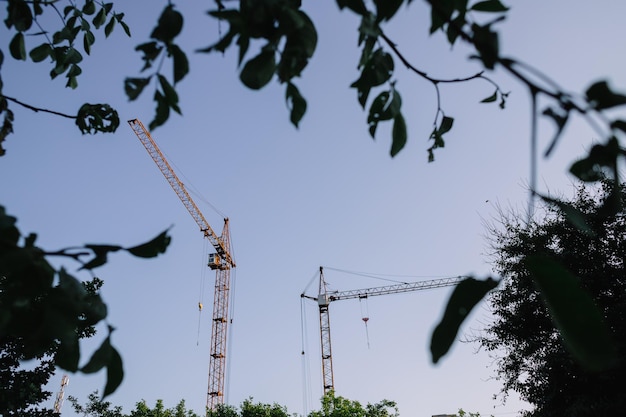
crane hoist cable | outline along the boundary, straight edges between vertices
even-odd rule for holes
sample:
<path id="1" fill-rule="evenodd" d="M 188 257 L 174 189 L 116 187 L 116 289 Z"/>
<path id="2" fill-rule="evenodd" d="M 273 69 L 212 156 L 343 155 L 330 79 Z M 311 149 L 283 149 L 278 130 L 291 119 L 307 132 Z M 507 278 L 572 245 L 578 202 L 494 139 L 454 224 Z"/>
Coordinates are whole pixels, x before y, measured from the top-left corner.
<path id="1" fill-rule="evenodd" d="M 367 295 L 366 295 L 362 297 L 359 297 L 359 303 L 361 311 L 361 320 L 363 321 L 365 329 L 367 344 L 368 350 L 370 347 L 370 343 L 368 327 L 369 315 L 368 306 Z M 365 309 L 364 310 L 363 305 L 365 305 Z"/>

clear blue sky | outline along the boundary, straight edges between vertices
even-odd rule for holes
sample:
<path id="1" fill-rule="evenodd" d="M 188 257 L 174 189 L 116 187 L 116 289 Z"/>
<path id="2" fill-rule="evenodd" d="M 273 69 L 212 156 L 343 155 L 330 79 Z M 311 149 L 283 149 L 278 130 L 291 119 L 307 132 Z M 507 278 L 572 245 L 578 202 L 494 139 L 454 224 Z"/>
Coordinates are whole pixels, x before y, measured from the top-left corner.
<path id="1" fill-rule="evenodd" d="M 389 158 L 389 126 L 381 125 L 375 142 L 368 135 L 365 115 L 348 85 L 358 77 L 357 20 L 351 13 L 338 11 L 333 1 L 303 5 L 318 27 L 319 43 L 315 58 L 297 83 L 310 104 L 299 131 L 291 126 L 284 103 L 284 89 L 275 82 L 261 92 L 250 92 L 237 81 L 235 50 L 221 56 L 192 53 L 218 38 L 219 26 L 204 14 L 212 5 L 178 5 L 186 18 L 181 44 L 189 54 L 192 73 L 179 85 L 183 117 L 174 115 L 166 125 L 151 132 L 169 159 L 184 174 L 183 181 L 200 192 L 193 195 L 212 226 L 221 231 L 222 219 L 198 194 L 229 216 L 236 261 L 228 402 L 234 405 L 251 396 L 257 401 L 286 405 L 291 412 L 304 413 L 301 333 L 300 294 L 321 265 L 352 271 L 430 278 L 491 273 L 484 223 L 497 215 L 497 205 L 525 210 L 529 169 L 529 100 L 523 87 L 499 71 L 489 75 L 510 93 L 507 110 L 478 102 L 494 91 L 485 81 L 442 87 L 443 108 L 456 122 L 435 162 L 428 165 L 426 150 L 436 108 L 434 88 L 398 66 L 396 75 L 411 138 L 406 148 L 394 159 Z M 99 34 L 76 91 L 64 90 L 64 79 L 49 81 L 48 66 L 13 62 L 6 49 L 2 71 L 5 93 L 34 105 L 73 114 L 82 102 L 109 102 L 118 109 L 123 123 L 114 135 L 81 136 L 71 121 L 14 106 L 16 131 L 5 143 L 8 154 L 0 160 L 1 200 L 24 233 L 38 232 L 41 247 L 52 250 L 83 243 L 117 243 L 128 246 L 148 239 L 171 225 L 172 244 L 164 256 L 148 261 L 117 254 L 96 274 L 106 282 L 101 292 L 109 307 L 109 322 L 117 328 L 112 339 L 123 355 L 126 375 L 123 384 L 109 400 L 128 411 L 142 398 L 152 405 L 160 397 L 169 408 L 182 399 L 199 413 L 206 403 L 213 274 L 204 269 L 207 247 L 194 222 L 124 121 L 137 117 L 147 124 L 154 113 L 150 87 L 139 102 L 128 103 L 123 92 L 123 78 L 137 75 L 142 63 L 133 46 L 146 41 L 165 2 L 139 1 L 118 4 L 134 35 L 129 41 L 118 27 L 107 42 Z M 368 301 L 369 349 L 358 300 L 331 304 L 331 322 L 337 394 L 366 403 L 389 399 L 397 401 L 402 416 L 421 416 L 456 412 L 459 408 L 499 416 L 513 415 L 522 405 L 513 398 L 505 407 L 491 397 L 499 391 L 490 357 L 471 344 L 458 343 L 438 367 L 430 364 L 427 342 L 449 293 L 449 289 L 373 298 Z M 502 27 L 501 50 L 538 67 L 571 91 L 583 91 L 592 82 L 605 77 L 615 86 L 626 86 L 622 48 L 626 4 L 618 0 L 587 2 L 529 0 L 509 3 L 512 9 Z M 416 1 L 385 29 L 412 63 L 436 77 L 463 77 L 479 70 L 463 47 L 449 48 L 440 35 L 428 37 L 428 12 L 423 2 Z M 540 163 L 540 190 L 568 194 L 572 188 L 566 165 L 597 138 L 580 122 L 568 126 L 566 140 L 553 157 Z M 317 308 L 313 302 L 306 306 L 306 325 L 309 408 L 316 408 L 321 389 Z M 104 386 L 104 374 L 86 377 L 72 374 L 66 393 L 81 399 Z M 326 278 L 337 291 L 377 285 L 382 283 L 328 270 Z M 485 304 L 473 313 L 461 337 L 477 332 L 490 318 Z M 542 146 L 550 140 L 552 125 L 542 122 Z M 201 297 L 207 307 L 199 321 L 197 303 Z M 57 391 L 62 372 L 51 381 L 50 390 Z M 199 294 L 201 278 L 206 280 L 205 295 Z M 66 402 L 62 415 L 74 415 Z M 100 340 L 84 344 L 86 353 Z"/>

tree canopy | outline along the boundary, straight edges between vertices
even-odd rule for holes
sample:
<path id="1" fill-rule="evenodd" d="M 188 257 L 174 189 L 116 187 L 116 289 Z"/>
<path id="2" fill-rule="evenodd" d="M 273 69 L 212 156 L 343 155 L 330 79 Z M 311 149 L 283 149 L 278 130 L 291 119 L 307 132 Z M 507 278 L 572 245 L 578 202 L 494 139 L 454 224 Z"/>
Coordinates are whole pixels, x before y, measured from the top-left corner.
<path id="1" fill-rule="evenodd" d="M 503 383 L 502 393 L 515 392 L 535 408 L 525 413 L 528 417 L 555 416 L 591 416 L 620 414 L 626 405 L 621 381 L 626 370 L 626 223 L 624 210 L 606 216 L 606 204 L 613 196 L 613 182 L 603 181 L 599 187 L 577 186 L 576 197 L 568 204 L 584 216 L 584 225 L 575 226 L 563 211 L 552 205 L 545 205 L 542 213 L 536 215 L 530 225 L 521 220 L 519 215 L 509 214 L 497 219 L 491 230 L 496 272 L 504 278 L 501 287 L 491 295 L 490 302 L 495 318 L 478 341 L 496 357 L 497 376 Z M 599 339 L 599 344 L 615 346 L 616 352 L 607 352 L 605 358 L 613 363 L 609 367 L 587 360 L 583 366 L 576 356 L 588 358 L 589 352 L 567 349 L 576 337 Z M 577 322 L 592 320 L 589 316 L 595 314 L 600 315 L 611 341 L 604 340 L 604 329 L 591 330 L 592 334 L 559 334 L 555 322 L 567 320 Z M 569 315 L 552 318 L 549 312 L 552 291 L 560 291 L 569 298 Z M 536 281 L 538 262 L 553 271 L 552 282 L 542 279 Z M 580 296 L 583 292 L 591 295 L 592 305 L 588 307 Z M 619 192 L 623 195 L 626 190 L 622 184 Z M 604 371 L 597 372 L 596 365 Z"/>
<path id="2" fill-rule="evenodd" d="M 197 417 L 201 415 L 187 408 L 183 399 L 175 407 L 167 408 L 162 400 L 157 400 L 154 407 L 150 407 L 145 400 L 138 401 L 128 415 L 124 413 L 122 408 L 100 398 L 97 391 L 89 395 L 85 404 L 81 404 L 77 398 L 73 397 L 69 398 L 74 411 L 86 417 Z M 360 402 L 347 399 L 329 392 L 321 400 L 321 409 L 309 413 L 307 417 L 398 417 L 399 415 L 395 402 L 386 400 L 363 406 Z M 246 398 L 238 407 L 231 405 L 219 404 L 215 410 L 206 410 L 206 417 L 289 417 L 296 416 L 296 414 L 290 414 L 286 406 L 275 403 L 269 404 L 256 401 L 252 398 Z"/>

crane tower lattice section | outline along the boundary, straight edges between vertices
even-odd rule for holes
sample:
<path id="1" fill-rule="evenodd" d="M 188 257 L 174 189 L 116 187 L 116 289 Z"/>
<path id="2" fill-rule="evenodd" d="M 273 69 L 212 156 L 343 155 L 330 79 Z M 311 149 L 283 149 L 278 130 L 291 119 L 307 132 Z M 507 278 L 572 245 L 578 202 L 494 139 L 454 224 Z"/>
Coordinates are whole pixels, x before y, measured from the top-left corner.
<path id="1" fill-rule="evenodd" d="M 224 394 L 226 367 L 228 312 L 230 293 L 230 270 L 236 266 L 231 253 L 229 222 L 228 218 L 224 219 L 222 234 L 218 236 L 211 227 L 164 156 L 146 128 L 138 119 L 128 121 L 130 126 L 153 160 L 198 226 L 205 237 L 209 240 L 216 252 L 209 255 L 208 265 L 212 270 L 216 270 L 216 274 L 212 322 L 211 343 L 208 374 L 207 408 L 214 411 L 218 405 L 224 403 Z"/>

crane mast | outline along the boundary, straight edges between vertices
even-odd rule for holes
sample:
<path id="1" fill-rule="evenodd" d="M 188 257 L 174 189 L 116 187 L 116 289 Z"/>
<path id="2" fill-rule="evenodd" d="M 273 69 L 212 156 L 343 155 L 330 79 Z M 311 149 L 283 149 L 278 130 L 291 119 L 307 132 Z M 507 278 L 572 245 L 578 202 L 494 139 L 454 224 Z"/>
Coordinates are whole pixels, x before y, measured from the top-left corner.
<path id="1" fill-rule="evenodd" d="M 54 413 L 60 415 L 61 411 L 64 401 L 65 389 L 66 387 L 69 383 L 69 378 L 67 375 L 63 375 L 61 382 L 59 392 L 58 390 L 54 405 Z"/>
<path id="2" fill-rule="evenodd" d="M 208 265 L 212 270 L 216 270 L 216 274 L 212 323 L 211 345 L 208 375 L 207 408 L 214 411 L 219 403 L 223 405 L 226 368 L 227 334 L 230 281 L 230 270 L 236 266 L 231 254 L 229 224 L 229 219 L 225 218 L 221 236 L 217 235 L 211 227 L 164 156 L 146 128 L 138 119 L 128 120 L 130 126 L 200 229 L 204 236 L 212 245 L 216 252 L 209 255 Z"/>
<path id="3" fill-rule="evenodd" d="M 454 285 L 466 278 L 460 276 L 447 278 L 397 284 L 384 286 L 353 290 L 328 292 L 327 286 L 323 273 L 323 266 L 319 270 L 320 277 L 317 297 L 309 296 L 303 293 L 301 297 L 313 300 L 318 303 L 320 318 L 320 336 L 322 365 L 323 391 L 325 395 L 330 391 L 334 391 L 334 381 L 332 357 L 329 306 L 331 302 L 335 301 L 351 299 L 363 299 L 373 296 L 402 293 L 407 292 L 445 287 Z"/>

